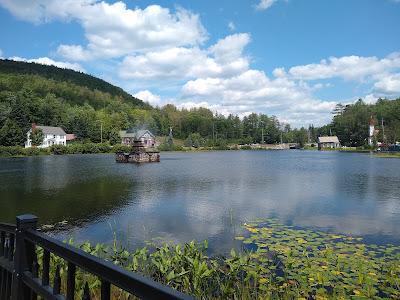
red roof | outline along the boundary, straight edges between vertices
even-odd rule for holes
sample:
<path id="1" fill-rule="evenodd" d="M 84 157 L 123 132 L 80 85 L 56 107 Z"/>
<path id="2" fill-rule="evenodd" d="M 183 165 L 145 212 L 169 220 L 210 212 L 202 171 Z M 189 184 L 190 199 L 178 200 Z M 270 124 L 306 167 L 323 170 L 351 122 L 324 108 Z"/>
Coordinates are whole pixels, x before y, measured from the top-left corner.
<path id="1" fill-rule="evenodd" d="M 66 134 L 66 141 L 71 141 L 76 139 L 76 138 L 75 134 Z"/>

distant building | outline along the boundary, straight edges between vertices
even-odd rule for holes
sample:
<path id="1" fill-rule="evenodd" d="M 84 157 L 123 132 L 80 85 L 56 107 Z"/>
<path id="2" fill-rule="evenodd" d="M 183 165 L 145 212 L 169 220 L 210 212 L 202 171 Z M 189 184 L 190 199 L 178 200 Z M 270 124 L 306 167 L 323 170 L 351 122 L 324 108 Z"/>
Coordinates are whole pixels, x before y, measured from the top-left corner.
<path id="1" fill-rule="evenodd" d="M 155 135 L 153 134 L 148 130 L 137 130 L 129 129 L 125 131 L 120 131 L 121 143 L 125 145 L 133 145 L 135 140 L 136 141 L 141 141 L 145 148 L 155 147 L 156 144 Z"/>
<path id="2" fill-rule="evenodd" d="M 45 148 L 49 147 L 53 145 L 66 145 L 66 134 L 62 128 L 60 127 L 45 126 L 41 126 L 34 124 L 32 124 L 32 128 L 27 132 L 27 139 L 25 143 L 25 148 L 27 148 L 32 147 L 31 134 L 33 129 L 40 129 L 43 133 L 43 140 L 42 144 L 37 146 L 39 148 Z"/>
<path id="3" fill-rule="evenodd" d="M 374 145 L 374 141 L 376 141 L 376 138 L 379 132 L 379 130 L 376 130 L 375 127 L 376 123 L 377 123 L 374 117 L 371 115 L 369 122 L 369 131 L 368 142 L 369 146 L 373 146 Z"/>
<path id="4" fill-rule="evenodd" d="M 318 149 L 320 150 L 326 148 L 338 148 L 340 147 L 340 143 L 338 137 L 336 136 L 320 136 L 322 137 L 318 137 Z"/>
<path id="5" fill-rule="evenodd" d="M 66 134 L 66 142 L 69 143 L 75 140 L 76 138 L 75 134 Z"/>

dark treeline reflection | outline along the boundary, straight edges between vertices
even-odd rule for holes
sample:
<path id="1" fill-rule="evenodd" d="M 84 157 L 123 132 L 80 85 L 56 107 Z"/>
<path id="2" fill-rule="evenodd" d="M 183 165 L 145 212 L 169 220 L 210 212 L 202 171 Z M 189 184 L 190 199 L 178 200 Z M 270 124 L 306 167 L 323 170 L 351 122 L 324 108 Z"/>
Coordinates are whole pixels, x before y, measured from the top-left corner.
<path id="1" fill-rule="evenodd" d="M 14 222 L 17 214 L 32 213 L 38 216 L 41 224 L 49 224 L 66 220 L 72 225 L 78 225 L 84 222 L 89 222 L 111 213 L 128 202 L 127 195 L 134 185 L 121 176 L 115 176 L 96 171 L 96 166 L 86 168 L 84 159 L 76 161 L 73 157 L 63 156 L 65 157 L 54 157 L 11 159 L 1 160 L 0 215 L 0 221 Z"/>

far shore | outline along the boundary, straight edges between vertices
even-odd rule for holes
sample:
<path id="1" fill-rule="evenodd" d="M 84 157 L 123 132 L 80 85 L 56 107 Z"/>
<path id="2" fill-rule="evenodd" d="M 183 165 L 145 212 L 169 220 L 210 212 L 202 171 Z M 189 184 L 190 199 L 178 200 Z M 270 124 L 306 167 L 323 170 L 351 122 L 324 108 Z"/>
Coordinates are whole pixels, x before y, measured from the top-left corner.
<path id="1" fill-rule="evenodd" d="M 11 157 L 15 158 L 22 157 L 52 155 L 63 155 L 86 154 L 111 154 L 119 151 L 130 152 L 130 147 L 122 145 L 116 145 L 112 146 L 108 144 L 84 143 L 82 144 L 74 144 L 67 146 L 43 148 L 25 148 L 18 146 L 12 146 L 8 147 L 4 146 L 0 146 L 0 157 Z M 239 145 L 236 144 L 219 147 L 187 147 L 180 145 L 173 145 L 169 150 L 161 147 L 158 149 L 161 153 L 172 152 L 198 152 L 221 151 L 274 151 L 289 150 L 288 148 L 284 148 L 280 145 L 270 145 L 271 147 L 263 147 L 263 145 Z M 363 149 L 352 147 L 344 147 L 346 148 L 326 149 L 319 150 L 324 152 L 326 151 L 330 152 L 332 151 L 354 153 L 372 153 L 374 157 L 387 158 L 400 158 L 400 153 L 396 152 L 377 152 L 371 149 Z M 297 150 L 303 150 L 318 151 L 318 147 L 304 147 Z"/>

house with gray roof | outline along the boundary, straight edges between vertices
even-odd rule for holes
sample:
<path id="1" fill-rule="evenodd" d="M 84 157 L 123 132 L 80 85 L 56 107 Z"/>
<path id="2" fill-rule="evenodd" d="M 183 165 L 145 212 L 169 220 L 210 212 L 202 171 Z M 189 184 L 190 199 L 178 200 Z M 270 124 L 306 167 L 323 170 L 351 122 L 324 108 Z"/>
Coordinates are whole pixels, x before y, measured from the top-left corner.
<path id="1" fill-rule="evenodd" d="M 124 145 L 133 145 L 134 141 L 141 141 L 145 148 L 149 148 L 157 146 L 156 145 L 155 135 L 148 130 L 143 129 L 139 130 L 131 129 L 127 129 L 129 130 L 123 130 L 119 132 L 121 139 L 121 143 Z"/>
<path id="2" fill-rule="evenodd" d="M 31 128 L 27 133 L 27 139 L 25 143 L 25 148 L 26 148 L 32 147 L 32 142 L 31 137 L 32 131 L 36 129 L 40 129 L 43 133 L 43 143 L 40 145 L 36 147 L 41 148 L 45 148 L 49 147 L 53 145 L 66 145 L 66 134 L 64 130 L 60 127 L 46 126 L 42 126 L 34 124 L 33 123 Z"/>
<path id="3" fill-rule="evenodd" d="M 329 148 L 333 149 L 336 148 L 340 148 L 340 144 L 339 140 L 337 136 L 320 136 L 322 137 L 318 137 L 318 148 L 319 150 Z"/>

